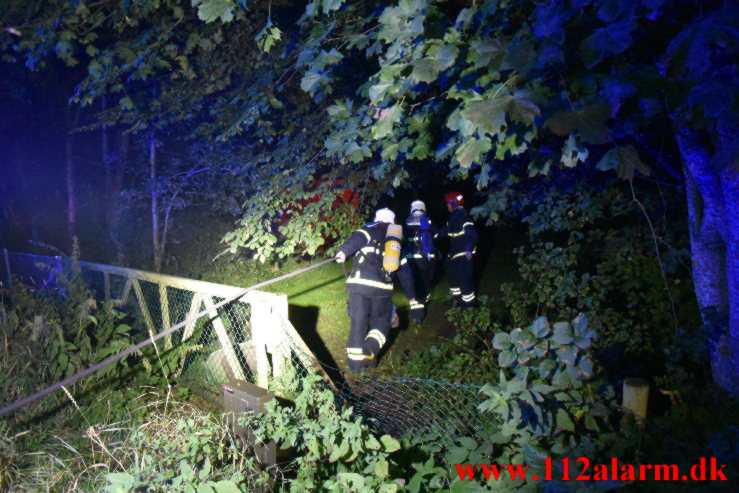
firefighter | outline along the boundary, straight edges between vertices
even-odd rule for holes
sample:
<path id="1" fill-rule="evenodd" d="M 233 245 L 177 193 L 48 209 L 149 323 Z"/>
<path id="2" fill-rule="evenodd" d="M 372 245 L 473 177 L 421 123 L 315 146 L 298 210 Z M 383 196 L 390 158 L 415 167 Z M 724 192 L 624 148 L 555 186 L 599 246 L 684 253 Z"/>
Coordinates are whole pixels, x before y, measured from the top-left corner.
<path id="1" fill-rule="evenodd" d="M 455 191 L 450 191 L 445 196 L 445 201 L 450 214 L 446 225 L 439 230 L 437 237 L 449 237 L 450 248 L 447 260 L 447 275 L 452 303 L 465 307 L 474 306 L 476 298 L 474 290 L 473 257 L 476 251 L 477 234 L 471 217 L 464 207 L 464 200 L 463 195 Z"/>
<path id="2" fill-rule="evenodd" d="M 425 304 L 429 303 L 431 296 L 431 287 L 437 255 L 435 250 L 434 239 L 434 227 L 426 213 L 426 207 L 424 202 L 420 200 L 411 202 L 410 215 L 406 221 L 405 233 L 406 245 L 406 254 L 413 276 L 416 281 L 417 293 L 424 303 L 418 302 L 410 306 L 412 319 L 420 324 L 425 314 Z"/>
<path id="3" fill-rule="evenodd" d="M 393 287 L 392 275 L 385 267 L 384 251 L 397 252 L 399 265 L 398 274 L 411 304 L 415 304 L 415 295 L 411 274 L 406 259 L 400 256 L 401 251 L 398 244 L 397 250 L 385 248 L 388 228 L 395 222 L 395 213 L 386 207 L 376 211 L 373 222 L 356 231 L 339 247 L 336 257 L 337 263 L 343 263 L 349 255 L 355 254 L 352 270 L 346 282 L 349 294 L 348 309 L 351 320 L 351 326 L 347 346 L 348 366 L 351 371 L 376 366 L 378 354 L 386 342 L 390 330 L 393 307 L 392 299 Z"/>

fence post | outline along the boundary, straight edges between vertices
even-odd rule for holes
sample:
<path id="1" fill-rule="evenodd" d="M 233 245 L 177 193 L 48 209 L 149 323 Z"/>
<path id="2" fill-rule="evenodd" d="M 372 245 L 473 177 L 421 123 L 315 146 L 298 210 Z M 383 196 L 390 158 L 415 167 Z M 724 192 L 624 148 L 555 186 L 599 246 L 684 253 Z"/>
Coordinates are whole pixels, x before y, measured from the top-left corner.
<path id="1" fill-rule="evenodd" d="M 3 248 L 4 254 L 4 256 L 5 264 L 7 272 L 7 276 L 8 288 L 12 288 L 12 279 L 10 265 L 8 252 L 7 248 Z"/>
<path id="2" fill-rule="evenodd" d="M 280 337 L 273 337 L 268 343 L 268 350 L 272 356 L 272 363 L 273 379 L 278 379 L 283 375 L 289 362 L 290 350 L 285 340 L 286 336 L 284 329 L 285 322 L 289 323 L 288 314 L 288 300 L 285 294 L 274 295 L 271 305 L 271 325 L 277 329 L 276 332 Z"/>
<path id="3" fill-rule="evenodd" d="M 249 297 L 249 302 L 251 306 L 251 314 L 250 318 L 252 339 L 255 351 L 256 365 L 256 381 L 258 386 L 265 388 L 268 386 L 270 369 L 267 357 L 267 347 L 270 335 L 267 330 L 270 325 L 270 308 L 262 296 L 255 296 L 253 295 Z"/>

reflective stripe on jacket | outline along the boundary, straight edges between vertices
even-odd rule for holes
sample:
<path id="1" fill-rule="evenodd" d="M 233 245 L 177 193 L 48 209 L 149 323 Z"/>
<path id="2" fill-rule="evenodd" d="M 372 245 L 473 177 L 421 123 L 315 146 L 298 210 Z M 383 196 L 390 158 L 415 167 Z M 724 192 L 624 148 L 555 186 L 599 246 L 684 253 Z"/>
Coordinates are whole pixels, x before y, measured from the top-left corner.
<path id="1" fill-rule="evenodd" d="M 438 232 L 437 237 L 448 236 L 450 243 L 449 259 L 459 258 L 465 255 L 467 251 L 475 253 L 475 247 L 477 240 L 477 234 L 471 216 L 462 206 L 453 211 L 450 215 L 446 225 Z"/>

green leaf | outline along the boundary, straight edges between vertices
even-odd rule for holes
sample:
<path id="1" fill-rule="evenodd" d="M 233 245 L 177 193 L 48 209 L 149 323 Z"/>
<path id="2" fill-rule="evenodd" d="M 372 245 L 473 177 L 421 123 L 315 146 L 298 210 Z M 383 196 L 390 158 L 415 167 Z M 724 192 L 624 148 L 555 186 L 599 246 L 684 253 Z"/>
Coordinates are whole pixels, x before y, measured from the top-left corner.
<path id="1" fill-rule="evenodd" d="M 383 138 L 391 134 L 393 129 L 393 125 L 401 119 L 403 113 L 398 103 L 391 107 L 378 110 L 378 122 L 372 129 L 372 136 L 375 140 Z"/>
<path id="2" fill-rule="evenodd" d="M 344 456 L 348 453 L 350 448 L 348 440 L 343 440 L 340 445 L 333 444 L 332 452 L 329 457 L 329 462 L 335 462 Z"/>
<path id="3" fill-rule="evenodd" d="M 572 365 L 576 362 L 578 352 L 577 348 L 570 346 L 566 347 L 563 347 L 557 350 L 557 353 L 560 360 L 568 365 Z"/>
<path id="4" fill-rule="evenodd" d="M 631 33 L 637 25 L 629 18 L 616 22 L 610 23 L 605 27 L 596 29 L 595 33 L 583 41 L 581 48 L 583 57 L 588 67 L 591 68 L 598 64 L 605 57 L 611 55 L 619 54 L 626 50 L 632 43 Z"/>
<path id="5" fill-rule="evenodd" d="M 259 32 L 255 38 L 260 49 L 265 52 L 269 52 L 272 47 L 281 39 L 281 30 L 276 26 L 272 24 L 271 19 L 268 19 L 267 23 L 263 29 Z"/>
<path id="6" fill-rule="evenodd" d="M 554 330 L 553 339 L 558 343 L 564 345 L 572 343 L 574 338 L 572 332 L 570 324 L 566 322 L 558 322 L 554 324 Z"/>
<path id="7" fill-rule="evenodd" d="M 304 75 L 301 80 L 300 86 L 303 91 L 307 92 L 312 95 L 314 94 L 318 87 L 321 79 L 323 76 L 315 72 L 308 71 Z"/>
<path id="8" fill-rule="evenodd" d="M 614 170 L 620 178 L 630 180 L 634 178 L 634 171 L 638 169 L 643 175 L 648 176 L 651 170 L 641 161 L 635 148 L 631 145 L 621 147 L 617 147 L 607 152 L 597 164 L 597 168 L 603 171 Z"/>
<path id="9" fill-rule="evenodd" d="M 578 144 L 578 140 L 575 136 L 575 134 L 570 134 L 561 151 L 561 164 L 567 167 L 571 168 L 575 166 L 580 162 L 584 162 L 587 158 L 589 154 L 588 149 Z"/>
<path id="10" fill-rule="evenodd" d="M 440 70 L 445 70 L 454 65 L 455 60 L 459 53 L 459 49 L 455 46 L 450 44 L 446 44 L 439 51 L 435 56 L 437 61 L 437 65 Z"/>
<path id="11" fill-rule="evenodd" d="M 401 448 L 400 443 L 395 439 L 388 435 L 384 435 L 380 437 L 380 440 L 383 445 L 385 452 L 390 453 L 397 451 Z"/>
<path id="12" fill-rule="evenodd" d="M 561 408 L 557 410 L 556 419 L 556 426 L 564 429 L 568 431 L 574 431 L 575 427 L 574 423 L 569 415 L 565 409 Z"/>
<path id="13" fill-rule="evenodd" d="M 610 118 L 611 108 L 609 103 L 602 99 L 598 99 L 580 104 L 573 110 L 564 111 L 555 113 L 545 121 L 544 127 L 557 135 L 566 136 L 572 133 L 578 134 L 583 143 L 596 144 L 605 144 L 611 139 L 611 133 L 605 122 Z"/>
<path id="14" fill-rule="evenodd" d="M 211 472 L 211 468 L 210 459 L 209 457 L 206 457 L 205 461 L 198 474 L 198 477 L 200 481 L 205 481 L 209 476 Z"/>
<path id="15" fill-rule="evenodd" d="M 469 453 L 469 449 L 462 447 L 453 447 L 447 452 L 446 457 L 448 464 L 459 464 L 464 462 L 467 457 Z"/>
<path id="16" fill-rule="evenodd" d="M 512 365 L 515 360 L 516 362 L 517 356 L 515 352 L 507 350 L 505 350 L 498 354 L 498 362 L 499 366 L 504 368 Z"/>
<path id="17" fill-rule="evenodd" d="M 383 479 L 388 476 L 389 468 L 388 462 L 384 459 L 379 459 L 375 464 L 374 471 L 376 476 Z"/>
<path id="18" fill-rule="evenodd" d="M 374 450 L 380 450 L 381 446 L 380 444 L 374 436 L 375 435 L 369 435 L 369 437 L 365 440 L 365 444 L 364 445 L 367 449 Z"/>
<path id="19" fill-rule="evenodd" d="M 513 99 L 511 96 L 498 96 L 493 99 L 489 99 L 469 102 L 466 104 L 465 109 L 461 112 L 461 116 L 474 124 L 484 127 L 488 131 L 494 134 L 499 132 L 506 122 L 505 118 L 506 114 L 505 109 L 506 105 Z"/>
<path id="20" fill-rule="evenodd" d="M 433 82 L 437 78 L 441 68 L 438 61 L 433 58 L 423 58 L 412 62 L 413 69 L 412 74 L 415 79 L 422 82 Z"/>
<path id="21" fill-rule="evenodd" d="M 217 493 L 240 493 L 241 490 L 239 488 L 235 483 L 229 480 L 221 480 L 212 485 Z"/>
<path id="22" fill-rule="evenodd" d="M 509 333 L 498 333 L 493 337 L 492 342 L 494 348 L 501 350 L 509 349 L 511 346 L 511 339 Z"/>
<path id="23" fill-rule="evenodd" d="M 204 22 L 209 23 L 219 19 L 223 22 L 230 22 L 233 18 L 233 9 L 235 6 L 233 0 L 193 0 L 192 5 L 198 9 L 198 17 Z"/>
<path id="24" fill-rule="evenodd" d="M 533 102 L 530 99 L 531 94 L 526 91 L 517 91 L 510 100 L 506 108 L 507 111 L 512 120 L 522 123 L 526 125 L 531 125 L 534 121 L 535 117 L 541 114 L 539 107 Z"/>
<path id="25" fill-rule="evenodd" d="M 460 437 L 459 440 L 460 444 L 468 450 L 476 450 L 478 446 L 478 442 L 474 439 L 470 437 Z"/>
<path id="26" fill-rule="evenodd" d="M 543 337 L 547 335 L 550 330 L 547 318 L 543 316 L 537 319 L 532 326 L 532 332 L 538 337 Z"/>
<path id="27" fill-rule="evenodd" d="M 105 475 L 105 478 L 110 484 L 103 489 L 106 491 L 112 493 L 127 493 L 133 488 L 136 483 L 135 479 L 131 474 L 125 473 L 110 473 Z"/>
<path id="28" fill-rule="evenodd" d="M 459 147 L 455 153 L 455 156 L 460 166 L 464 168 L 469 168 L 474 163 L 480 163 L 482 159 L 482 155 L 491 149 L 492 145 L 491 141 L 487 136 L 479 138 L 471 138 L 466 141 Z"/>
<path id="29" fill-rule="evenodd" d="M 379 83 L 374 85 L 369 88 L 369 95 L 370 99 L 373 103 L 377 103 L 381 101 L 385 98 L 385 93 L 392 84 L 392 83 L 388 82 Z"/>

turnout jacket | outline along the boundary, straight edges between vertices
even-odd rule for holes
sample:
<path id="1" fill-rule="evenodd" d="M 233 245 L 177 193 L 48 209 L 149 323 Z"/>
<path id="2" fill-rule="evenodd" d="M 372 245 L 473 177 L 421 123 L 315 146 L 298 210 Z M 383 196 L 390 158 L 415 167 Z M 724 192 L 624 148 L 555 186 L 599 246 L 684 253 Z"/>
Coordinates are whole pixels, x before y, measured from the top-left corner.
<path id="1" fill-rule="evenodd" d="M 475 253 L 475 247 L 477 240 L 477 234 L 470 214 L 462 207 L 459 207 L 450 214 L 446 225 L 439 230 L 437 237 L 447 236 L 449 238 L 450 248 L 448 259 L 451 260 L 465 256 L 467 251 Z"/>
<path id="2" fill-rule="evenodd" d="M 364 227 L 354 232 L 338 249 L 348 257 L 356 252 L 351 273 L 346 282 L 349 291 L 368 296 L 391 296 L 393 289 L 393 278 L 383 269 L 383 254 L 388 223 L 379 222 L 368 224 Z M 411 273 L 406 259 L 402 254 L 398 274 L 407 297 L 411 299 L 415 298 L 415 292 Z"/>

